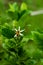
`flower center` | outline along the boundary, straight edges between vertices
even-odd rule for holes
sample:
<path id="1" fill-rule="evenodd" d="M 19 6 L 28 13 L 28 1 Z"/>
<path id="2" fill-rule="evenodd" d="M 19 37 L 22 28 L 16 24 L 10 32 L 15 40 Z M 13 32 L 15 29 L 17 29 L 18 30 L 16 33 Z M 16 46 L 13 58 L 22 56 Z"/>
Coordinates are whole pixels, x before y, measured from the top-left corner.
<path id="1" fill-rule="evenodd" d="M 16 35 L 19 36 L 20 31 L 18 31 L 17 30 Z"/>

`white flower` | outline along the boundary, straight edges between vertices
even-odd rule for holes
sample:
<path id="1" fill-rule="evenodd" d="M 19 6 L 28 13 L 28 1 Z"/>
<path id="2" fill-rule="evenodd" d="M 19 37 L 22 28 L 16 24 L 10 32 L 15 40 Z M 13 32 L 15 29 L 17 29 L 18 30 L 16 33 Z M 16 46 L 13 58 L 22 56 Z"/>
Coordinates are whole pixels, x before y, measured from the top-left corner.
<path id="1" fill-rule="evenodd" d="M 25 30 L 20 30 L 20 25 L 17 31 L 17 29 L 13 29 L 17 32 L 15 32 L 16 34 L 15 33 L 14 37 L 23 36 L 22 32 Z"/>

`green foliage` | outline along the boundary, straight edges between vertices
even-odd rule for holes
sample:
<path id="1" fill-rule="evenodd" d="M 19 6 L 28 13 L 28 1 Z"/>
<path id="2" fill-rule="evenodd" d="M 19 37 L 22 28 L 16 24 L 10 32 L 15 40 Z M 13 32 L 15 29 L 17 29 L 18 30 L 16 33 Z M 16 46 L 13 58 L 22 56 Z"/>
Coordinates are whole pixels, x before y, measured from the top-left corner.
<path id="1" fill-rule="evenodd" d="M 13 38 L 14 34 L 14 31 L 11 30 L 7 28 L 2 28 L 2 35 L 8 38 Z"/>
<path id="2" fill-rule="evenodd" d="M 40 31 L 40 29 L 43 29 L 43 27 L 42 23 L 43 23 L 42 21 L 40 25 L 39 22 L 40 20 L 41 22 L 41 18 L 43 21 L 43 15 L 33 16 L 35 17 L 30 16 L 31 11 L 30 11 L 25 3 L 22 3 L 20 7 L 17 3 L 13 3 L 15 4 L 9 4 L 10 8 L 5 12 L 3 16 L 1 16 L 0 21 L 1 21 L 0 24 L 1 24 L 0 27 L 0 33 L 1 31 L 0 35 L 0 39 L 1 37 L 0 42 L 0 65 L 43 65 L 43 30 Z M 18 29 L 16 30 L 15 31 L 16 28 Z M 37 21 L 36 19 L 37 17 Z M 39 24 L 39 28 L 38 26 Z M 18 28 L 19 27 L 19 30 Z"/>

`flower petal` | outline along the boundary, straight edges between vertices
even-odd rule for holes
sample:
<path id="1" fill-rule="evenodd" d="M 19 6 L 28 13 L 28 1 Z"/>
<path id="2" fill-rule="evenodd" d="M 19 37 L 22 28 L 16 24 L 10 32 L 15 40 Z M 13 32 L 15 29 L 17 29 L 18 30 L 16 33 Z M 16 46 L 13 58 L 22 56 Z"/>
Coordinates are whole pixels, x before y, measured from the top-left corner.
<path id="1" fill-rule="evenodd" d="M 17 37 L 17 35 L 14 35 L 14 37 Z"/>
<path id="2" fill-rule="evenodd" d="M 20 36 L 22 36 L 24 35 L 20 33 Z"/>
<path id="3" fill-rule="evenodd" d="M 25 31 L 23 30 L 19 31 L 21 32 Z"/>
<path id="4" fill-rule="evenodd" d="M 16 31 L 17 31 L 17 29 L 13 29 Z"/>
<path id="5" fill-rule="evenodd" d="M 20 27 L 19 25 L 18 31 L 20 31 Z"/>

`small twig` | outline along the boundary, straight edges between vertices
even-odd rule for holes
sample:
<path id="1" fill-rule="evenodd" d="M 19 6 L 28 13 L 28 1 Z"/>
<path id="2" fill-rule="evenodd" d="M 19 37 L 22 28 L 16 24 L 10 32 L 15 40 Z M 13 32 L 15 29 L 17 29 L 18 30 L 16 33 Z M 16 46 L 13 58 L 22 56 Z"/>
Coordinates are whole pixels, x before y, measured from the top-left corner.
<path id="1" fill-rule="evenodd" d="M 36 15 L 43 14 L 43 10 L 39 10 L 37 11 L 32 11 L 30 15 L 32 16 Z"/>

